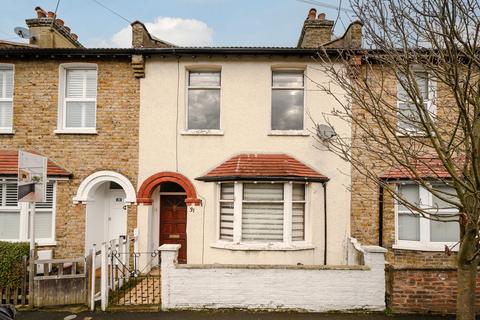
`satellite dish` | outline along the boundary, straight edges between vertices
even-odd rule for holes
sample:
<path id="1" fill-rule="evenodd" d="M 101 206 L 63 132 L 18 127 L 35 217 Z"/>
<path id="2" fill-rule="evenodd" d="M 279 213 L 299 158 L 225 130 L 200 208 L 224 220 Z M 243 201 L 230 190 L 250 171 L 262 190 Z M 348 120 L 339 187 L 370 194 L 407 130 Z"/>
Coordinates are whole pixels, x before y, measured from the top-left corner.
<path id="1" fill-rule="evenodd" d="M 14 32 L 20 37 L 25 39 L 29 39 L 31 37 L 31 33 L 30 33 L 29 29 L 22 27 L 16 27 L 15 29 L 14 27 Z"/>
<path id="2" fill-rule="evenodd" d="M 322 140 L 328 140 L 337 135 L 333 128 L 331 126 L 324 124 L 321 124 L 317 125 L 317 133 L 318 137 Z"/>

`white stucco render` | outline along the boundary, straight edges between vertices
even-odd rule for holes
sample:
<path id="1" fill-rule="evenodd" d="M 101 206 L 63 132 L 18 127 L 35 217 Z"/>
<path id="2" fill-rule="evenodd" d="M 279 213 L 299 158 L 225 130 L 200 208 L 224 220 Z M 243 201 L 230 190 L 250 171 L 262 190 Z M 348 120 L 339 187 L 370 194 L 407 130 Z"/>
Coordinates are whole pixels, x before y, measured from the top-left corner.
<path id="1" fill-rule="evenodd" d="M 243 264 L 291 264 L 318 265 L 324 263 L 324 219 L 323 188 L 320 183 L 310 183 L 307 190 L 306 231 L 306 247 L 295 250 L 231 250 L 217 246 L 218 214 L 217 184 L 212 182 L 200 182 L 195 179 L 235 155 L 242 153 L 285 153 L 310 166 L 330 179 L 327 185 L 328 241 L 327 264 L 346 264 L 346 242 L 349 235 L 350 194 L 347 189 L 350 184 L 350 166 L 322 148 L 308 132 L 315 129 L 310 117 L 319 123 L 325 123 L 324 117 L 338 104 L 335 100 L 318 90 L 314 82 L 326 83 L 328 79 L 318 68 L 313 58 L 259 57 L 230 56 L 197 58 L 183 57 L 178 59 L 154 57 L 146 59 L 146 76 L 141 81 L 140 133 L 139 140 L 139 185 L 153 174 L 165 171 L 176 171 L 187 177 L 194 184 L 198 197 L 203 200 L 202 206 L 187 218 L 187 263 L 204 264 L 210 263 Z M 272 70 L 278 68 L 305 68 L 305 132 L 300 135 L 272 135 L 270 131 L 271 115 L 271 82 Z M 193 135 L 186 131 L 186 85 L 188 70 L 221 70 L 221 129 L 222 135 Z M 159 202 L 154 200 L 153 205 L 138 205 L 139 251 L 150 251 L 158 247 L 158 237 L 151 225 L 160 223 L 153 216 L 159 209 Z M 343 136 L 350 136 L 350 128 L 336 119 L 331 119 L 337 133 Z"/>

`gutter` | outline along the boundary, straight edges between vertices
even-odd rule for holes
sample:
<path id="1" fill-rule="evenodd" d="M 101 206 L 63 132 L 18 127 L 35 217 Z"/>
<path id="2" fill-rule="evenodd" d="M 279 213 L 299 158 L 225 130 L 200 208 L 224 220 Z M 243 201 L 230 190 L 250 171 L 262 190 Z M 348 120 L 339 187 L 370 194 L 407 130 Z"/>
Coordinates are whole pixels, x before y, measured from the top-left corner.
<path id="1" fill-rule="evenodd" d="M 73 56 L 91 56 L 95 57 L 106 56 L 130 56 L 135 54 L 142 55 L 169 55 L 173 56 L 182 55 L 261 55 L 284 56 L 303 56 L 308 57 L 320 54 L 325 54 L 333 56 L 338 56 L 343 54 L 346 50 L 334 49 L 311 48 L 281 47 L 186 47 L 164 48 L 48 48 L 26 47 L 20 48 L 0 48 L 0 56 L 26 56 L 43 57 L 64 56 L 68 57 Z"/>
<path id="2" fill-rule="evenodd" d="M 379 223 L 378 227 L 379 232 L 378 239 L 378 245 L 381 247 L 383 247 L 383 226 L 384 206 L 384 187 L 382 186 L 380 186 L 379 193 L 379 219 L 378 223 Z"/>
<path id="3" fill-rule="evenodd" d="M 324 192 L 323 191 L 324 195 L 324 265 L 327 265 L 327 229 L 328 231 L 327 224 L 327 182 L 323 182 L 322 184 Z"/>
<path id="4" fill-rule="evenodd" d="M 207 182 L 217 182 L 240 181 L 290 181 L 311 182 L 315 182 L 326 183 L 330 179 L 326 177 L 314 177 L 292 176 L 250 176 L 232 175 L 230 176 L 204 176 L 195 178 L 195 180 Z"/>

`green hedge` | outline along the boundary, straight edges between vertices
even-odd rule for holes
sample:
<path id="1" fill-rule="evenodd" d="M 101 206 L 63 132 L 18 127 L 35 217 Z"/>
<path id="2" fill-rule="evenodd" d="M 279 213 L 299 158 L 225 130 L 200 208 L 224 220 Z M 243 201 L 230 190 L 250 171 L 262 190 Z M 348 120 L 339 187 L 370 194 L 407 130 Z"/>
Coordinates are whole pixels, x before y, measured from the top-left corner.
<path id="1" fill-rule="evenodd" d="M 15 243 L 7 242 L 0 242 L 0 287 L 8 287 L 12 288 L 20 286 L 22 279 L 23 275 L 22 258 L 29 255 L 29 243 L 19 242 Z"/>

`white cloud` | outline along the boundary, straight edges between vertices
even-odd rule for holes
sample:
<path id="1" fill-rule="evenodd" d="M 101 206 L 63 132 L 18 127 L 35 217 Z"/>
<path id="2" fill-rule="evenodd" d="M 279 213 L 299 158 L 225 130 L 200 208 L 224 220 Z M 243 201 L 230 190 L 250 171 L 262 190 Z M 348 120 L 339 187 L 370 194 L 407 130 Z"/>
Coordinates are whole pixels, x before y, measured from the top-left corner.
<path id="1" fill-rule="evenodd" d="M 186 19 L 171 17 L 157 17 L 154 22 L 148 22 L 144 24 L 151 35 L 159 39 L 181 46 L 211 46 L 213 42 L 213 30 L 205 22 L 194 19 Z M 97 40 L 92 43 L 94 47 L 131 47 L 131 27 L 127 26 L 115 34 L 110 39 L 104 40 Z"/>

